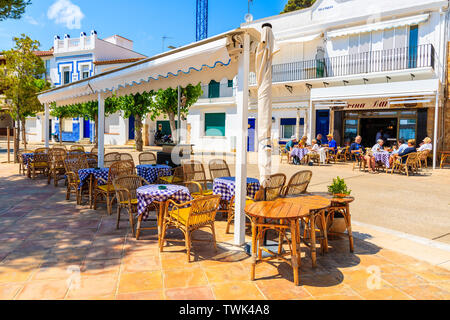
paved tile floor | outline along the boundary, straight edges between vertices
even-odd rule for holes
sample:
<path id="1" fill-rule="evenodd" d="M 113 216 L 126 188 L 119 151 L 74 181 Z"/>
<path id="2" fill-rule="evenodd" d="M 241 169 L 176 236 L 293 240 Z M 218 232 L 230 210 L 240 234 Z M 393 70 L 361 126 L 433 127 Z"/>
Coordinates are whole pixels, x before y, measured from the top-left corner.
<path id="1" fill-rule="evenodd" d="M 450 299 L 450 271 L 374 245 L 367 241 L 355 239 L 355 254 L 349 253 L 347 239 L 331 240 L 329 253 L 324 256 L 318 256 L 318 266 L 313 270 L 307 248 L 302 251 L 301 286 L 295 287 L 292 281 L 292 269 L 284 263 L 259 264 L 256 271 L 257 281 L 250 281 L 250 259 L 241 249 L 232 246 L 233 235 L 225 235 L 225 222 L 218 221 L 216 227 L 219 249 L 216 253 L 208 243 L 194 244 L 193 253 L 195 262 L 188 263 L 183 248 L 174 242 L 170 242 L 163 254 L 158 252 L 156 232 L 145 230 L 143 239 L 139 241 L 133 240 L 125 215 L 120 230 L 115 229 L 115 216 L 107 216 L 104 206 L 95 212 L 87 206 L 76 207 L 75 201 L 65 201 L 65 188 L 48 186 L 43 179 L 32 181 L 16 174 L 17 166 L 0 164 L 0 299 L 238 299 L 415 299 Z M 199 232 L 198 237 L 205 238 L 209 235 Z M 174 237 L 179 237 L 180 233 L 172 232 Z"/>

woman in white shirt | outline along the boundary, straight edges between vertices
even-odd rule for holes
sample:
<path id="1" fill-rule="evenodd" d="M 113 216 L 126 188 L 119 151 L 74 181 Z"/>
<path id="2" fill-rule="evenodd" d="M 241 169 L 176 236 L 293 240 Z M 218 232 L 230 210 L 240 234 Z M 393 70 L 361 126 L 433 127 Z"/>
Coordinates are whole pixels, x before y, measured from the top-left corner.
<path id="1" fill-rule="evenodd" d="M 422 141 L 424 142 L 420 147 L 418 150 L 419 152 L 422 151 L 428 150 L 432 151 L 433 147 L 431 143 L 432 142 L 431 138 L 427 137 Z"/>
<path id="2" fill-rule="evenodd" d="M 309 153 L 314 153 L 319 154 L 321 163 L 325 164 L 326 160 L 326 148 L 320 148 L 318 144 L 316 139 L 312 140 L 312 147 L 309 147 Z"/>

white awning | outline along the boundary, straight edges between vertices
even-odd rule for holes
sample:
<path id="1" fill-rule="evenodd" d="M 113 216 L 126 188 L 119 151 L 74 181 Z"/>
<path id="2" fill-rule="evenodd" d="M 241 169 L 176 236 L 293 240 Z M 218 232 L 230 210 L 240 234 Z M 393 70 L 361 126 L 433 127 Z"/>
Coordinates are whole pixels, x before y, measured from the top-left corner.
<path id="1" fill-rule="evenodd" d="M 427 21 L 430 15 L 428 14 L 423 14 L 419 15 L 413 16 L 398 19 L 385 21 L 369 24 L 347 28 L 330 31 L 326 34 L 328 38 L 332 38 L 345 36 L 349 35 L 383 30 L 413 25 L 421 23 Z"/>
<path id="2" fill-rule="evenodd" d="M 317 39 L 321 37 L 322 35 L 322 33 L 314 33 L 316 34 L 304 35 L 291 38 L 277 40 L 277 45 L 281 46 L 282 45 L 286 45 L 294 43 L 302 43 L 312 41 Z"/>
<path id="3" fill-rule="evenodd" d="M 180 85 L 184 86 L 188 84 L 208 83 L 212 80 L 219 81 L 224 78 L 232 79 L 237 73 L 237 64 L 233 56 L 239 48 L 235 47 L 234 37 L 247 31 L 237 30 L 196 43 L 150 58 L 142 60 L 133 64 L 101 74 L 42 93 L 38 97 L 41 103 L 50 103 L 55 102 L 59 105 L 66 105 L 94 100 L 98 99 L 98 93 L 103 93 L 106 98 L 114 93 L 121 95 L 153 90 L 165 89 L 170 87 L 174 88 Z"/>

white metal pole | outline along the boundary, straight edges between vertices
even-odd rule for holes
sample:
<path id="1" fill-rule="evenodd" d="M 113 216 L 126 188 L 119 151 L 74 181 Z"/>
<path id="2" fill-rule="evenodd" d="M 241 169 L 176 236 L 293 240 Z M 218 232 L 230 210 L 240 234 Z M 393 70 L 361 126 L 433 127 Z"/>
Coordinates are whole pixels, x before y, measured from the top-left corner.
<path id="1" fill-rule="evenodd" d="M 313 106 L 313 102 L 312 99 L 310 99 L 309 112 L 308 118 L 309 122 L 308 130 L 309 132 L 309 143 L 312 143 L 312 141 L 315 137 L 313 135 L 313 119 L 315 118 L 313 115 L 314 110 Z"/>
<path id="2" fill-rule="evenodd" d="M 98 166 L 101 168 L 105 167 L 104 166 L 104 134 L 105 130 L 104 127 L 105 123 L 104 108 L 104 99 L 101 94 L 100 92 L 98 95 L 98 128 L 97 132 L 98 138 Z"/>
<path id="3" fill-rule="evenodd" d="M 50 132 L 49 125 L 49 107 L 48 103 L 45 103 L 44 106 L 45 110 L 44 121 L 44 127 L 45 133 L 44 131 L 45 147 L 48 148 L 49 148 L 49 143 L 50 135 L 49 130 Z"/>
<path id="4" fill-rule="evenodd" d="M 245 242 L 245 215 L 244 211 L 246 202 L 247 188 L 247 147 L 248 125 L 248 111 L 249 89 L 250 37 L 247 33 L 244 36 L 244 50 L 243 55 L 240 59 L 239 63 L 238 80 L 238 85 L 236 97 L 237 101 L 237 108 L 238 122 L 241 128 L 237 133 L 236 152 L 236 179 L 235 202 L 235 220 L 234 241 L 236 245 L 243 245 Z"/>
<path id="5" fill-rule="evenodd" d="M 181 129 L 181 87 L 182 86 L 178 85 L 178 125 L 174 126 L 177 128 Z M 181 138 L 180 136 L 181 130 L 177 130 L 177 141 L 176 142 L 178 146 L 180 143 Z"/>
<path id="6" fill-rule="evenodd" d="M 435 111 L 434 127 L 433 146 L 433 170 L 435 170 L 437 165 L 437 157 L 438 137 L 438 127 L 439 107 L 439 88 L 436 94 Z"/>

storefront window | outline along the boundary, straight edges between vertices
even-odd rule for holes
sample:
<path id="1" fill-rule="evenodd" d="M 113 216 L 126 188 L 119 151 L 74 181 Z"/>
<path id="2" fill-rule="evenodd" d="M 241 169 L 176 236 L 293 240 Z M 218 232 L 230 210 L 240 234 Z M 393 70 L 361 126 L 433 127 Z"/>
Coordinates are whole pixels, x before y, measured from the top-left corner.
<path id="1" fill-rule="evenodd" d="M 281 129 L 281 133 L 282 139 L 289 139 L 296 134 L 295 129 L 296 131 L 296 118 L 286 118 L 280 120 Z"/>
<path id="2" fill-rule="evenodd" d="M 345 121 L 344 140 L 347 141 L 347 140 L 354 141 L 358 133 L 358 120 L 347 120 Z"/>
<path id="3" fill-rule="evenodd" d="M 415 119 L 400 119 L 399 138 L 406 140 L 413 139 L 417 138 L 416 137 L 416 126 L 417 120 Z"/>

